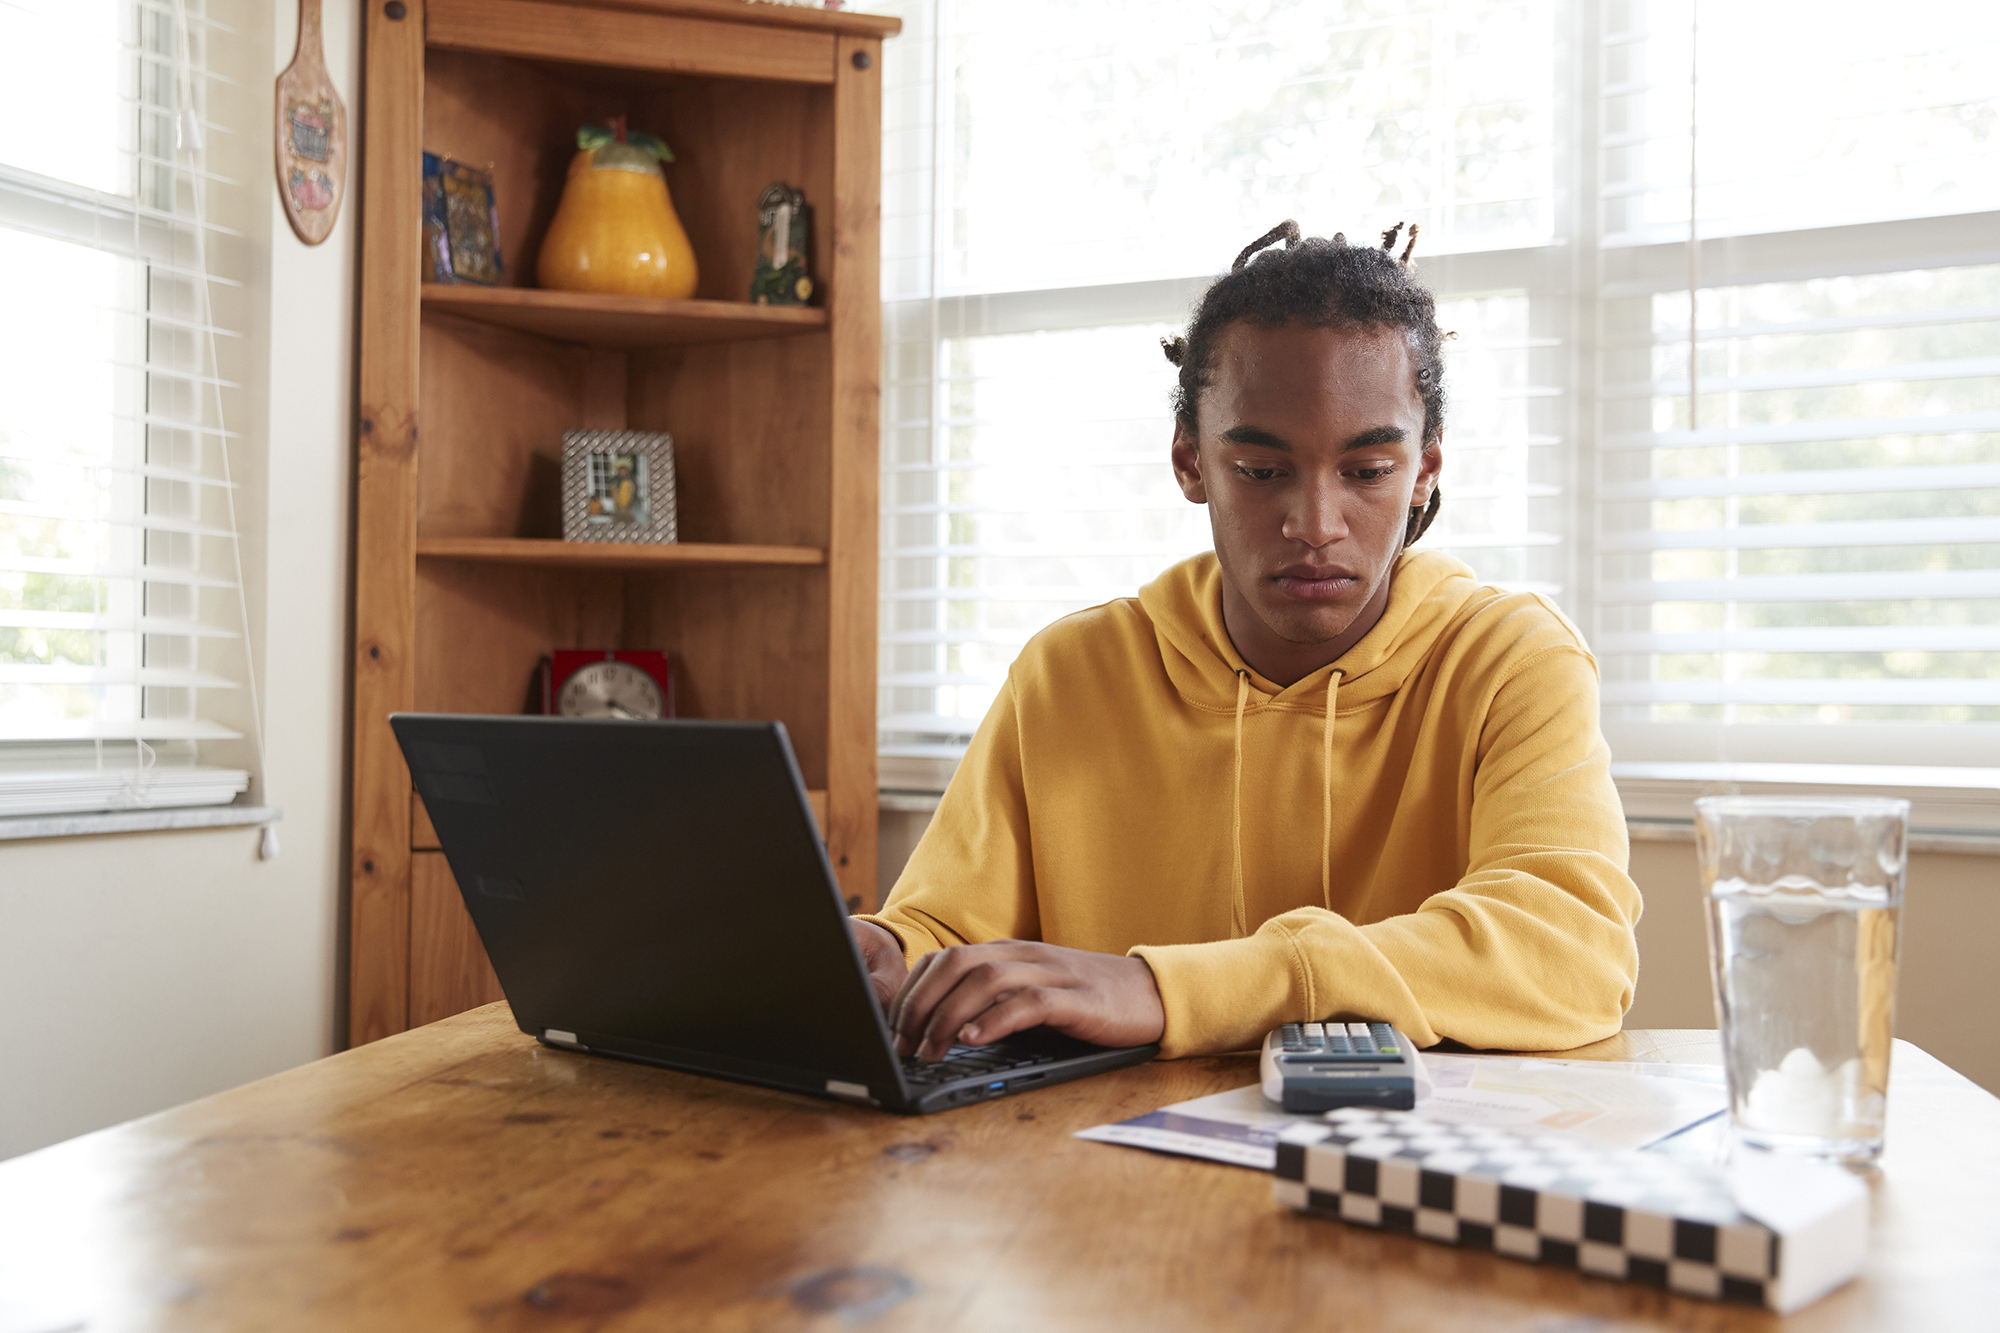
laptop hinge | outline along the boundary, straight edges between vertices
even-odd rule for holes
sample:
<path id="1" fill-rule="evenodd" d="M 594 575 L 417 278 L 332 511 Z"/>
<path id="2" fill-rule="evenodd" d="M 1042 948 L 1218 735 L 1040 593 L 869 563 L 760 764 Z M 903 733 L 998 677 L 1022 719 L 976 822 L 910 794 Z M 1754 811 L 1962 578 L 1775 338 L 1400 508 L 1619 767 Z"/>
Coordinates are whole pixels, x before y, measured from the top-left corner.
<path id="1" fill-rule="evenodd" d="M 574 1032 L 550 1028 L 544 1030 L 541 1040 L 547 1044 L 577 1051 L 587 1051 L 589 1048 L 580 1042 Z"/>
<path id="2" fill-rule="evenodd" d="M 831 1079 L 826 1081 L 826 1091 L 835 1096 L 872 1105 L 874 1101 L 865 1085 Z"/>

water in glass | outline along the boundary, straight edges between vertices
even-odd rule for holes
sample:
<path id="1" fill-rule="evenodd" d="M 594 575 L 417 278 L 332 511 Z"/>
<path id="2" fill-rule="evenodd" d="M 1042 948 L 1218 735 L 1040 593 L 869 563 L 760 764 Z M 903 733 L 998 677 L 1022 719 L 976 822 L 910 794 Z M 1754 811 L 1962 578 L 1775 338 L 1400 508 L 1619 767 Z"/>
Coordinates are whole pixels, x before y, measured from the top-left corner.
<path id="1" fill-rule="evenodd" d="M 1766 886 L 1731 880 L 1716 883 L 1708 903 L 1720 1022 L 1727 1035 L 1725 1054 L 1734 1121 L 1742 1139 L 1759 1146 L 1855 1160 L 1869 1160 L 1880 1151 L 1891 1049 L 1898 905 L 1884 889 L 1828 888 L 1797 875 Z"/>
<path id="2" fill-rule="evenodd" d="M 1898 929 L 1906 862 L 1907 802 L 1890 799 L 1713 797 L 1697 801 L 1697 847 L 1707 899 L 1711 962 L 1734 1127 L 1739 1142 L 1865 1164 L 1879 1155 L 1883 1140 L 1893 1025 Z"/>

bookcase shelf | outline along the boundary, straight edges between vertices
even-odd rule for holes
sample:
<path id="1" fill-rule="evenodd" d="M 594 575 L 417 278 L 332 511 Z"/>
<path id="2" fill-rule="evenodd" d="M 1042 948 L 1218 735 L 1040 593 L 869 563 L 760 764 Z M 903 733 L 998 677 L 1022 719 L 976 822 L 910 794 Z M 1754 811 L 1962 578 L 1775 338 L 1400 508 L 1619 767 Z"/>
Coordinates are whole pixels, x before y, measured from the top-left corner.
<path id="1" fill-rule="evenodd" d="M 424 284 L 421 304 L 425 313 L 441 313 L 597 350 L 618 350 L 754 340 L 825 331 L 829 323 L 827 312 L 818 308 L 767 306 L 720 300 L 672 300 L 526 289 Z"/>
<path id="2" fill-rule="evenodd" d="M 347 1040 L 360 1045 L 500 997 L 496 982 L 386 721 L 396 711 L 513 715 L 541 707 L 540 664 L 559 649 L 642 649 L 667 653 L 680 717 L 783 721 L 846 900 L 872 906 L 876 889 L 876 640 L 879 516 L 881 51 L 897 20 L 735 0 L 403 0 L 365 5 L 365 103 L 359 116 L 361 221 Z M 537 290 L 534 261 L 564 191 L 579 128 L 619 117 L 673 146 L 665 182 L 701 269 L 692 299 L 675 301 Z M 672 436 L 678 545 L 561 542 L 564 432 L 630 429 Z M 421 158 L 427 150 L 492 171 L 502 286 L 431 285 L 422 240 Z M 815 208 L 807 253 L 819 306 L 758 307 L 746 301 L 758 252 L 757 197 L 779 180 L 801 190 Z"/>
<path id="3" fill-rule="evenodd" d="M 666 570 L 676 568 L 739 566 L 818 566 L 826 564 L 825 551 L 807 547 L 704 543 L 651 544 L 567 542 L 558 540 L 506 538 L 419 538 L 416 549 L 418 558 L 529 565 L 556 568 L 635 570 Z"/>

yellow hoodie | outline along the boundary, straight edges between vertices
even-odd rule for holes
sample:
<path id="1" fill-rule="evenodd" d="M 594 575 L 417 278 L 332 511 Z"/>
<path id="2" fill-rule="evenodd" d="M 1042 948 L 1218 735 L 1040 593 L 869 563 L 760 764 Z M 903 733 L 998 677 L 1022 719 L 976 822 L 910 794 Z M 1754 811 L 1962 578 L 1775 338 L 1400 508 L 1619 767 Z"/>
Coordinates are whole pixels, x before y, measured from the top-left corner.
<path id="1" fill-rule="evenodd" d="M 1212 553 L 1173 566 L 1139 594 L 1061 619 L 1027 644 L 962 761 L 925 836 L 875 922 L 897 934 L 909 959 L 946 945 L 1014 938 L 1145 958 L 1166 1008 L 1163 1056 L 1244 1049 L 1280 1023 L 1337 1016 L 1387 1019 L 1424 1046 L 1448 1037 L 1478 1048 L 1562 1050 L 1615 1033 L 1634 993 L 1640 896 L 1627 874 L 1627 836 L 1597 719 L 1597 671 L 1576 630 L 1543 597 L 1480 586 L 1464 564 L 1435 552 L 1401 556 L 1382 620 L 1336 663 L 1284 688 L 1250 670 L 1223 629 L 1220 569 Z"/>

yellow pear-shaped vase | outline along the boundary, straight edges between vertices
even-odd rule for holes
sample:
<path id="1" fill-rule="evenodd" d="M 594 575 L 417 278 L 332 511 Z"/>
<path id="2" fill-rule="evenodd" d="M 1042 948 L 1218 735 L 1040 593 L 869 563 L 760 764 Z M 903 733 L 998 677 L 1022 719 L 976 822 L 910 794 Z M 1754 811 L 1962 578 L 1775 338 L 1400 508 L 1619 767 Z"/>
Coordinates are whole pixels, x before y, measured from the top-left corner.
<path id="1" fill-rule="evenodd" d="M 697 260 L 672 203 L 657 159 L 650 152 L 626 143 L 610 143 L 578 152 L 572 160 L 561 200 L 539 253 L 537 271 L 541 287 L 558 290 L 682 299 L 693 296 L 698 284 Z"/>

